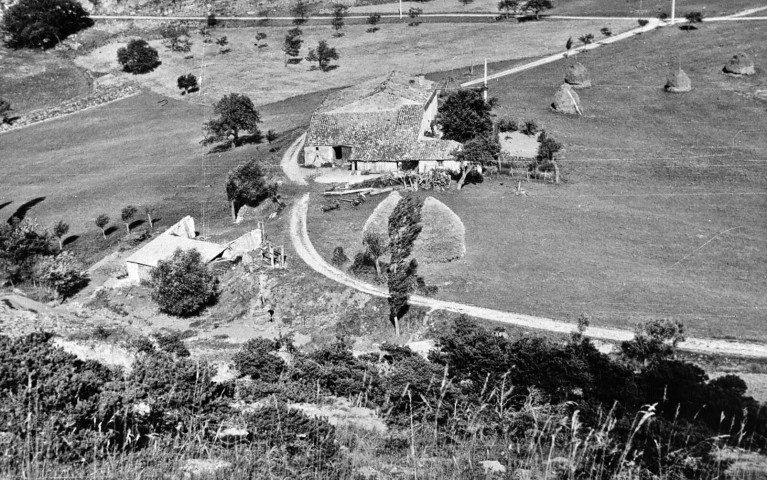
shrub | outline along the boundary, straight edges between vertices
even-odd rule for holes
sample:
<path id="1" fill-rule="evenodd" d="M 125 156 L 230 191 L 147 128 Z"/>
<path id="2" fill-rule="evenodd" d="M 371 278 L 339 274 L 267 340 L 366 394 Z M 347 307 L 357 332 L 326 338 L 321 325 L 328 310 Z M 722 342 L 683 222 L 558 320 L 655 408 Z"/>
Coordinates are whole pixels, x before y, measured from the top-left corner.
<path id="1" fill-rule="evenodd" d="M 176 332 L 173 333 L 163 334 L 157 334 L 155 336 L 159 349 L 164 352 L 179 357 L 189 357 L 191 354 L 181 339 L 180 334 Z"/>
<path id="2" fill-rule="evenodd" d="M 138 74 L 148 73 L 160 65 L 158 52 L 153 48 L 143 39 L 133 39 L 128 43 L 127 47 L 120 48 L 117 53 L 118 61 L 123 67 L 123 70 L 129 73 Z"/>
<path id="3" fill-rule="evenodd" d="M 594 35 L 590 33 L 579 37 L 579 40 L 584 44 L 590 44 L 592 43 L 594 39 Z"/>
<path id="4" fill-rule="evenodd" d="M 639 19 L 638 22 L 639 26 L 642 27 L 643 27 L 649 24 L 649 21 L 646 19 Z"/>
<path id="5" fill-rule="evenodd" d="M 88 273 L 83 268 L 81 264 L 68 252 L 63 252 L 57 255 L 45 257 L 36 264 L 34 270 L 34 278 L 45 287 L 53 291 L 62 301 L 67 298 L 75 294 L 83 288 L 89 283 Z"/>
<path id="6" fill-rule="evenodd" d="M 239 372 L 241 376 L 248 376 L 255 380 L 273 383 L 278 381 L 282 372 L 285 368 L 285 364 L 281 358 L 275 355 L 279 348 L 279 343 L 263 338 L 254 338 L 247 341 L 233 357 L 233 362 L 235 367 Z"/>
<path id="7" fill-rule="evenodd" d="M 539 130 L 537 123 L 533 120 L 526 120 L 520 129 L 520 132 L 528 136 L 535 135 Z"/>
<path id="8" fill-rule="evenodd" d="M 604 27 L 600 29 L 600 33 L 604 36 L 607 37 L 612 36 L 612 34 L 611 30 L 607 27 Z"/>
<path id="9" fill-rule="evenodd" d="M 34 266 L 39 258 L 54 254 L 51 244 L 51 237 L 49 233 L 38 226 L 26 220 L 22 221 L 12 216 L 8 223 L 0 223 L 0 284 L 9 281 L 14 284 L 32 279 Z"/>
<path id="10" fill-rule="evenodd" d="M 5 36 L 5 43 L 12 48 L 37 48 L 48 49 L 53 47 L 71 35 L 92 26 L 94 22 L 80 4 L 73 0 L 21 0 L 8 8 L 3 14 L 2 32 Z"/>
<path id="11" fill-rule="evenodd" d="M 346 255 L 342 247 L 339 246 L 334 249 L 332 259 L 331 261 L 333 265 L 337 267 L 341 267 L 345 263 L 349 261 L 349 259 Z"/>
<path id="12" fill-rule="evenodd" d="M 516 120 L 506 119 L 501 119 L 497 125 L 499 132 L 516 132 L 519 128 L 517 124 Z"/>
<path id="13" fill-rule="evenodd" d="M 196 314 L 203 308 L 215 301 L 218 295 L 218 281 L 202 261 L 199 251 L 193 249 L 185 251 L 178 248 L 169 260 L 161 260 L 151 273 L 152 295 L 153 300 L 158 303 L 161 311 L 178 316 L 187 316 Z"/>

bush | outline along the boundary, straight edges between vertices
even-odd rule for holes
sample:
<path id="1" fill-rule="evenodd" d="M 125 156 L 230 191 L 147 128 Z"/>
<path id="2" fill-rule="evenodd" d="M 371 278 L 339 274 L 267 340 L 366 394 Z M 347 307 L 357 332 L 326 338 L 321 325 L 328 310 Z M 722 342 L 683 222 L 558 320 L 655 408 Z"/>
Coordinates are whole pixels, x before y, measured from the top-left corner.
<path id="1" fill-rule="evenodd" d="M 37 48 L 48 49 L 55 46 L 69 36 L 93 25 L 93 21 L 88 14 L 78 2 L 73 0 L 21 0 L 8 8 L 3 17 L 2 32 L 5 36 L 5 43 L 12 48 Z"/>
<path id="2" fill-rule="evenodd" d="M 533 120 L 526 120 L 520 129 L 520 132 L 528 136 L 535 135 L 539 130 L 537 123 Z"/>
<path id="3" fill-rule="evenodd" d="M 63 252 L 55 256 L 45 257 L 35 265 L 34 272 L 34 278 L 45 287 L 53 291 L 62 301 L 67 298 L 77 293 L 89 283 L 88 273 L 83 268 L 81 264 L 68 252 Z"/>
<path id="4" fill-rule="evenodd" d="M 123 67 L 123 70 L 129 73 L 138 74 L 148 73 L 161 64 L 157 50 L 149 46 L 145 40 L 141 39 L 133 39 L 128 43 L 127 47 L 120 48 L 117 53 L 118 61 Z"/>
<path id="5" fill-rule="evenodd" d="M 339 246 L 334 249 L 332 259 L 331 261 L 333 265 L 337 267 L 340 267 L 350 259 L 346 256 L 343 247 Z"/>
<path id="6" fill-rule="evenodd" d="M 513 132 L 518 131 L 519 128 L 517 124 L 516 120 L 506 119 L 502 119 L 497 123 L 498 131 L 503 132 Z"/>
<path id="7" fill-rule="evenodd" d="M 233 357 L 233 362 L 235 367 L 239 372 L 241 376 L 248 376 L 254 380 L 273 383 L 278 381 L 282 372 L 285 368 L 285 364 L 281 358 L 275 355 L 279 348 L 279 343 L 263 338 L 254 338 L 247 341 Z"/>
<path id="8" fill-rule="evenodd" d="M 642 27 L 643 27 L 649 24 L 649 21 L 646 19 L 639 19 L 638 22 L 639 26 Z"/>
<path id="9" fill-rule="evenodd" d="M 180 334 L 173 332 L 175 333 L 163 334 L 157 334 L 155 336 L 159 349 L 164 352 L 179 357 L 189 357 L 191 354 L 181 339 Z"/>
<path id="10" fill-rule="evenodd" d="M 218 295 L 218 281 L 201 259 L 200 253 L 193 249 L 185 251 L 178 248 L 170 259 L 159 261 L 157 266 L 151 271 L 152 298 L 159 306 L 161 311 L 178 316 L 187 316 L 196 314 L 204 307 L 214 302 Z"/>
<path id="11" fill-rule="evenodd" d="M 33 277 L 35 264 L 40 258 L 53 254 L 53 249 L 51 243 L 52 239 L 49 233 L 38 226 L 28 221 L 21 221 L 17 218 L 11 217 L 8 223 L 0 223 L 0 284 L 9 281 L 14 284 L 26 281 Z"/>

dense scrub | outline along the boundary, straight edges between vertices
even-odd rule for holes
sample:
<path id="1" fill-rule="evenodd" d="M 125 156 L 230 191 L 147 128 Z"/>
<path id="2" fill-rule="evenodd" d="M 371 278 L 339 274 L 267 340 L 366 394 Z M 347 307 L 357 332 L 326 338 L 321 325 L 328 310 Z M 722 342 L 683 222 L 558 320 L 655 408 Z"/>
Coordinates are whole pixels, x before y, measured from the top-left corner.
<path id="1" fill-rule="evenodd" d="M 165 463 L 175 455 L 230 458 L 248 474 L 285 478 L 321 477 L 353 478 L 354 455 L 366 454 L 407 465 L 418 452 L 428 452 L 432 478 L 472 478 L 472 462 L 496 457 L 509 471 L 558 471 L 556 478 L 649 478 L 656 474 L 669 478 L 717 478 L 726 467 L 714 455 L 724 447 L 764 448 L 767 425 L 758 403 L 746 395 L 745 383 L 732 375 L 710 381 L 699 367 L 674 358 L 673 335 L 660 328 L 638 331 L 641 345 L 653 343 L 641 335 L 658 334 L 652 341 L 672 340 L 670 349 L 657 344 L 641 363 L 636 361 L 637 341 L 624 345 L 627 356 L 609 357 L 601 353 L 580 333 L 563 342 L 532 336 L 510 338 L 501 330 L 489 330 L 463 317 L 439 331 L 428 360 L 400 345 L 382 344 L 378 353 L 355 357 L 344 338 L 310 352 L 296 351 L 290 338 L 248 341 L 234 359 L 240 378 L 216 384 L 210 365 L 190 359 L 178 337 L 162 337 L 133 344 L 141 352 L 128 376 L 91 361 L 84 362 L 54 346 L 48 333 L 18 338 L 0 337 L 0 437 L 3 443 L 2 471 L 19 472 L 44 461 L 56 466 L 118 464 L 136 456 L 166 454 Z M 342 435 L 324 420 L 314 419 L 288 406 L 298 402 L 321 403 L 330 397 L 346 397 L 353 405 L 374 408 L 387 424 L 390 432 L 373 437 L 353 432 Z"/>

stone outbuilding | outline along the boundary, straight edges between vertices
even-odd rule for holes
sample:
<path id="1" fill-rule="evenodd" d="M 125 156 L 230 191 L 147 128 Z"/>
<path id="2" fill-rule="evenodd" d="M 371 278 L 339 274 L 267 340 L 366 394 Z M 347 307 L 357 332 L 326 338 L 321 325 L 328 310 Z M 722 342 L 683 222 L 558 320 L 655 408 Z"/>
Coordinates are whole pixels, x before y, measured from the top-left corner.
<path id="1" fill-rule="evenodd" d="M 394 71 L 385 76 L 330 94 L 312 117 L 304 146 L 304 165 L 309 166 L 349 166 L 352 171 L 378 173 L 406 170 L 423 172 L 435 169 L 460 171 L 460 163 L 454 159 L 453 153 L 461 149 L 461 143 L 436 138 L 433 124 L 438 112 L 438 98 L 439 92 L 434 83 L 421 76 L 412 77 L 400 72 Z"/>
<path id="2" fill-rule="evenodd" d="M 141 248 L 126 259 L 126 266 L 129 280 L 137 283 L 150 280 L 152 269 L 156 267 L 160 260 L 165 260 L 171 257 L 177 249 L 186 250 L 195 249 L 200 253 L 202 262 L 208 263 L 222 255 L 227 247 L 206 241 L 195 240 L 195 230 L 194 221 L 191 216 L 187 216 Z"/>

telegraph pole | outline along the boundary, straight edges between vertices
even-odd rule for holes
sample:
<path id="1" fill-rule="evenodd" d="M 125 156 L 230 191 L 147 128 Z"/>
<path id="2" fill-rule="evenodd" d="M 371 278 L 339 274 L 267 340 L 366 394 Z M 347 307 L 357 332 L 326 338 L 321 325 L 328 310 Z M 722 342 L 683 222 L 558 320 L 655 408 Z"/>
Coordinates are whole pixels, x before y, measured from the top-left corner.
<path id="1" fill-rule="evenodd" d="M 487 58 L 485 58 L 484 63 L 484 81 L 483 98 L 486 103 L 488 99 L 487 76 Z"/>
<path id="2" fill-rule="evenodd" d="M 675 22 L 675 6 L 676 0 L 672 0 L 671 7 L 671 24 L 672 26 Z"/>
<path id="3" fill-rule="evenodd" d="M 400 21 L 403 17 L 402 2 L 402 0 L 399 0 L 399 15 Z"/>

